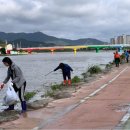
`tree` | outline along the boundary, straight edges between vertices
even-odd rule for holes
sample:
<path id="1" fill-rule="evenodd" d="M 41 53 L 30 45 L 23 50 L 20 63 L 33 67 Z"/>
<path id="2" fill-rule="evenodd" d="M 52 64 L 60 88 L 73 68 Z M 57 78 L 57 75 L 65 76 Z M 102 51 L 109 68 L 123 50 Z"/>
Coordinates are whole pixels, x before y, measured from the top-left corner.
<path id="1" fill-rule="evenodd" d="M 1 54 L 6 54 L 6 49 L 5 48 L 1 48 Z"/>

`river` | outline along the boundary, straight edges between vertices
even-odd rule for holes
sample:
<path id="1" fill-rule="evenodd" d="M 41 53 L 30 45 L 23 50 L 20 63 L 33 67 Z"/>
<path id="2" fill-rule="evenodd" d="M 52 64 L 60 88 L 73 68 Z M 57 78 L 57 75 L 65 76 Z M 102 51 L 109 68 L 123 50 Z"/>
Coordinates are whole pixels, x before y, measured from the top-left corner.
<path id="1" fill-rule="evenodd" d="M 48 53 L 43 53 L 24 55 L 10 56 L 10 57 L 22 70 L 27 81 L 27 86 L 26 90 L 29 91 L 37 90 L 38 89 L 43 88 L 43 86 L 48 86 L 49 84 L 60 83 L 62 82 L 62 75 L 61 70 L 57 70 L 56 72 L 53 72 L 47 76 L 45 76 L 47 73 L 55 69 L 58 65 L 61 62 L 69 64 L 73 69 L 72 77 L 76 76 L 74 75 L 81 76 L 81 74 L 87 70 L 88 66 L 95 65 L 100 65 L 102 66 L 113 60 L 113 52 L 111 51 L 102 51 L 98 53 L 94 52 L 96 51 L 92 51 L 90 52 L 77 52 L 77 54 L 75 56 L 73 52 L 55 52 L 54 54 Z M 7 67 L 4 66 L 2 62 L 1 62 L 4 57 L 2 55 L 0 58 L 0 82 L 2 82 L 6 76 L 7 72 Z M 2 90 L 0 93 L 1 97 L 3 97 L 4 93 L 2 93 L 6 90 Z"/>

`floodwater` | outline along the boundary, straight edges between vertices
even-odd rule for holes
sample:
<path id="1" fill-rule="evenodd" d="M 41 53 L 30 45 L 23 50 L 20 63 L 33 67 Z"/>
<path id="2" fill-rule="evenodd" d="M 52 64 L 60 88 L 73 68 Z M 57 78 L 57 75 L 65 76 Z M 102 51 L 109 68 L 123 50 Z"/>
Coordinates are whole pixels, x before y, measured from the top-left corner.
<path id="1" fill-rule="evenodd" d="M 56 68 L 60 62 L 66 63 L 70 65 L 73 69 L 72 77 L 74 77 L 76 75 L 81 76 L 81 74 L 87 70 L 88 66 L 95 65 L 104 65 L 113 60 L 113 52 L 111 51 L 105 51 L 98 53 L 94 52 L 96 51 L 93 51 L 89 52 L 77 52 L 77 54 L 75 56 L 73 52 L 55 52 L 54 54 L 48 53 L 42 53 L 26 55 L 10 56 L 10 57 L 22 70 L 27 81 L 27 86 L 26 90 L 28 91 L 37 90 L 41 88 L 43 88 L 43 86 L 48 86 L 46 85 L 57 83 L 61 83 L 63 79 L 62 80 L 62 75 L 61 70 L 57 70 L 56 72 L 52 72 L 52 73 L 46 76 L 45 75 Z M 0 59 L 0 82 L 2 82 L 6 76 L 7 72 L 7 67 L 4 66 L 1 61 L 5 57 L 1 56 Z M 3 92 L 6 90 L 1 90 L 3 91 L 0 91 L 1 98 L 0 99 L 1 100 L 4 94 Z"/>

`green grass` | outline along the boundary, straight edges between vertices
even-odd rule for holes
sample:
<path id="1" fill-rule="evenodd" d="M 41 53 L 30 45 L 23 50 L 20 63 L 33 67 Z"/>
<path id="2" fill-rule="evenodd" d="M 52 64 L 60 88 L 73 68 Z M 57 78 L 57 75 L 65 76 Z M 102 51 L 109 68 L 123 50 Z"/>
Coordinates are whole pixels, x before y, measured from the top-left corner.
<path id="1" fill-rule="evenodd" d="M 53 91 L 60 90 L 64 87 L 63 86 L 62 84 L 54 84 L 56 85 L 52 85 L 51 88 Z"/>
<path id="2" fill-rule="evenodd" d="M 36 92 L 26 92 L 24 97 L 26 101 L 28 101 L 35 96 Z"/>
<path id="3" fill-rule="evenodd" d="M 82 80 L 77 76 L 74 76 L 72 79 L 72 83 L 78 83 Z"/>
<path id="4" fill-rule="evenodd" d="M 50 87 L 51 89 L 52 90 L 48 90 L 45 94 L 45 98 L 46 96 L 53 97 L 54 97 L 55 93 L 60 90 L 62 90 L 63 86 L 62 84 L 55 84 Z"/>
<path id="5" fill-rule="evenodd" d="M 106 68 L 105 66 L 106 69 L 111 69 L 112 68 L 112 64 L 106 64 Z"/>
<path id="6" fill-rule="evenodd" d="M 67 88 L 62 84 L 55 84 L 51 86 L 51 90 L 48 90 L 45 95 L 45 96 L 54 97 L 57 92 L 60 91 L 61 91 L 65 88 Z M 72 84 L 74 83 L 78 83 L 82 80 L 77 76 L 74 76 L 76 77 L 72 78 Z"/>
<path id="7" fill-rule="evenodd" d="M 92 66 L 91 65 L 88 69 L 88 72 L 90 72 L 90 74 L 97 74 L 101 72 L 102 72 L 102 70 L 99 66 L 95 65 Z"/>
<path id="8" fill-rule="evenodd" d="M 125 59 L 125 54 L 123 53 L 120 57 L 120 59 Z"/>

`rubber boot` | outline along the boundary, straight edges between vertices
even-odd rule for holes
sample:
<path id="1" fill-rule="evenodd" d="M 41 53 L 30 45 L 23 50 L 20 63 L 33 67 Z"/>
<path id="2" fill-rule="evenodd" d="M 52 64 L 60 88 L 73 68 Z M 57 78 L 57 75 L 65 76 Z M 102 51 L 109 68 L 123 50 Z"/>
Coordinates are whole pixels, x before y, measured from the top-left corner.
<path id="1" fill-rule="evenodd" d="M 68 81 L 68 85 L 71 86 L 71 80 L 69 79 Z"/>
<path id="2" fill-rule="evenodd" d="M 63 85 L 66 85 L 67 81 L 65 79 L 63 82 Z"/>
<path id="3" fill-rule="evenodd" d="M 14 105 L 10 105 L 7 109 L 3 110 L 5 111 L 14 110 Z"/>
<path id="4" fill-rule="evenodd" d="M 22 110 L 22 114 L 24 111 L 25 113 L 27 109 L 26 102 L 26 101 L 22 101 L 21 104 Z"/>

